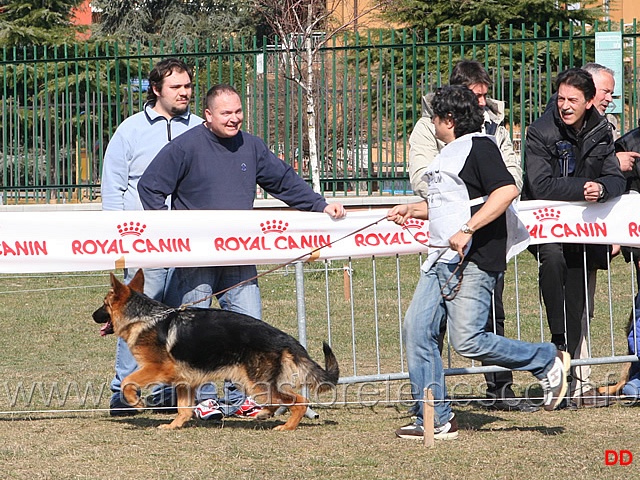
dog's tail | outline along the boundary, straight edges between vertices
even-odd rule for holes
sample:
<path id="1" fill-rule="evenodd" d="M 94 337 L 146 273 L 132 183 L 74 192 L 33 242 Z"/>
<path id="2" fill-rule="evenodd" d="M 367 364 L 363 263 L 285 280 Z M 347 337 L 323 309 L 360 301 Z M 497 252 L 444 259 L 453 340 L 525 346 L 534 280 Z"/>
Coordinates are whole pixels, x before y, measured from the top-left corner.
<path id="1" fill-rule="evenodd" d="M 339 367 L 338 362 L 330 346 L 325 342 L 323 342 L 323 351 L 325 359 L 325 367 L 324 369 L 309 357 L 302 359 L 298 366 L 303 372 L 305 378 L 301 379 L 303 383 L 307 385 L 318 393 L 320 393 L 334 388 L 338 381 L 339 377 Z"/>
<path id="2" fill-rule="evenodd" d="M 326 378 L 325 382 L 329 382 L 333 387 L 337 384 L 339 377 L 339 366 L 336 358 L 330 346 L 325 342 L 323 342 L 323 351 L 325 359 L 325 372 Z"/>

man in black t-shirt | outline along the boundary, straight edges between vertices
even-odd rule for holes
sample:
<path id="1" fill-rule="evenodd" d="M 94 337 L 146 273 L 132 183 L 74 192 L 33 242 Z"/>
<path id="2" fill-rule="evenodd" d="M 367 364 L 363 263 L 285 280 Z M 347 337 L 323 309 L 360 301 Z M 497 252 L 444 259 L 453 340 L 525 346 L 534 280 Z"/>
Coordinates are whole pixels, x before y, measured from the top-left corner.
<path id="1" fill-rule="evenodd" d="M 429 189 L 426 202 L 395 206 L 386 214 L 389 220 L 402 225 L 409 217 L 429 220 L 430 248 L 410 306 L 406 314 L 403 330 L 413 397 L 417 400 L 423 398 L 423 388 L 431 388 L 434 399 L 434 438 L 451 439 L 458 436 L 457 421 L 447 397 L 443 366 L 438 347 L 438 337 L 445 321 L 453 348 L 463 356 L 509 369 L 529 371 L 540 380 L 544 391 L 544 409 L 554 410 L 566 392 L 570 357 L 566 352 L 558 351 L 552 343 L 531 343 L 510 339 L 485 331 L 493 289 L 506 268 L 508 241 L 506 212 L 518 194 L 513 178 L 506 169 L 499 150 L 491 138 L 479 132 L 482 124 L 482 110 L 473 92 L 463 86 L 448 86 L 437 90 L 432 103 L 434 114 L 433 121 L 437 137 L 446 144 L 425 173 Z M 396 435 L 401 438 L 423 438 L 424 431 L 422 402 L 418 402 L 416 422 L 397 429 Z"/>

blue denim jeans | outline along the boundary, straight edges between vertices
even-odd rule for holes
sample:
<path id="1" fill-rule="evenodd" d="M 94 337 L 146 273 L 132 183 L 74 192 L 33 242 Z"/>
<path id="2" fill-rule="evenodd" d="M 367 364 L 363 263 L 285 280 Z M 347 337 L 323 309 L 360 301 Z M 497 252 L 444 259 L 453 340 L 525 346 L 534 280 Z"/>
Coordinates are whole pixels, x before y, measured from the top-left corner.
<path id="1" fill-rule="evenodd" d="M 172 306 L 178 306 L 195 302 L 194 307 L 203 308 L 209 308 L 212 303 L 212 295 L 230 287 L 234 287 L 225 293 L 216 296 L 218 303 L 222 309 L 245 314 L 261 320 L 262 312 L 260 292 L 257 278 L 243 285 L 235 287 L 239 283 L 257 275 L 257 268 L 252 265 L 201 267 L 187 267 L 175 268 L 167 293 L 167 303 Z M 244 403 L 246 396 L 243 390 L 238 388 L 233 382 L 225 381 L 224 386 L 225 397 L 219 401 L 221 409 L 225 415 L 231 415 Z M 196 394 L 196 401 L 201 402 L 207 399 L 218 399 L 216 384 L 208 383 L 200 386 Z"/>
<path id="2" fill-rule="evenodd" d="M 175 268 L 167 292 L 166 303 L 171 306 L 179 306 L 186 303 L 199 302 L 192 306 L 203 308 L 209 308 L 212 303 L 212 294 L 219 292 L 257 275 L 257 268 L 252 265 L 241 265 L 239 266 L 198 267 L 185 267 Z M 234 288 L 216 297 L 221 309 L 246 314 L 258 319 L 262 318 L 262 311 L 260 293 L 257 280 L 255 279 L 246 284 Z"/>
<path id="3" fill-rule="evenodd" d="M 417 424 L 423 425 L 423 405 L 421 401 L 424 388 L 431 388 L 435 402 L 434 423 L 436 427 L 443 425 L 448 421 L 452 409 L 448 400 L 443 365 L 438 346 L 440 331 L 446 321 L 452 347 L 463 356 L 481 361 L 486 365 L 495 365 L 515 370 L 527 370 L 541 380 L 552 367 L 557 351 L 552 343 L 531 343 L 510 339 L 484 331 L 491 306 L 491 295 L 497 280 L 502 273 L 482 271 L 474 263 L 464 263 L 462 269 L 453 274 L 457 264 L 437 263 L 427 272 L 422 271 L 413 298 L 405 316 L 403 331 L 413 398 L 417 401 Z M 454 295 L 453 289 L 459 284 L 459 291 Z"/>
<path id="4" fill-rule="evenodd" d="M 117 339 L 115 363 L 115 375 L 111 383 L 111 389 L 115 394 L 119 394 L 121 387 L 121 381 L 127 376 L 135 371 L 138 366 L 126 343 L 122 338 L 118 337 Z M 144 293 L 151 298 L 166 304 L 165 293 L 168 285 L 174 268 L 149 268 L 144 270 L 145 281 L 144 286 Z M 129 283 L 138 269 L 124 269 L 124 282 Z"/>
<path id="5" fill-rule="evenodd" d="M 630 378 L 624 386 L 622 390 L 622 394 L 636 400 L 640 400 L 640 372 L 638 368 L 633 369 L 633 366 L 638 364 L 636 363 L 632 363 L 632 367 L 630 370 Z"/>

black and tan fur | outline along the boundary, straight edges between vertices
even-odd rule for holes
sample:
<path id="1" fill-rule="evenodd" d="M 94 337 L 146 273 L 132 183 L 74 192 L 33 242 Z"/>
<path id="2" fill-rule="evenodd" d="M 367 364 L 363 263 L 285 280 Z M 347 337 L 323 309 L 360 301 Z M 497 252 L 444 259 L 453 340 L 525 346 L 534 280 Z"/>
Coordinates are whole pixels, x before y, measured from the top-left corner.
<path id="1" fill-rule="evenodd" d="M 244 387 L 246 393 L 265 405 L 257 419 L 270 418 L 279 406 L 286 406 L 291 414 L 286 424 L 277 426 L 275 430 L 295 430 L 306 411 L 308 401 L 295 391 L 305 384 L 314 392 L 322 392 L 334 387 L 339 377 L 338 363 L 330 347 L 324 342 L 325 370 L 312 360 L 302 345 L 291 336 L 268 324 L 243 314 L 217 309 L 186 308 L 172 309 L 142 294 L 144 282 L 144 273 L 140 269 L 129 284 L 125 285 L 111 274 L 111 287 L 102 306 L 93 313 L 93 319 L 98 323 L 112 323 L 114 332 L 126 341 L 139 366 L 137 370 L 122 381 L 123 397 L 132 407 L 142 409 L 144 404 L 137 390 L 153 384 L 176 385 L 178 414 L 170 424 L 163 424 L 161 428 L 180 428 L 191 418 L 196 388 L 204 382 L 226 379 L 230 379 Z"/>

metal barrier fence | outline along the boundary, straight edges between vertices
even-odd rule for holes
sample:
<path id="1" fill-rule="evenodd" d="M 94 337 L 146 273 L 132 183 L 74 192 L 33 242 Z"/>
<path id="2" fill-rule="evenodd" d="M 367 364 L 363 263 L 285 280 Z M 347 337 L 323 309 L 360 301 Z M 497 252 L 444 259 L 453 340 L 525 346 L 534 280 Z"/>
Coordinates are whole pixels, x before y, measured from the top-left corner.
<path id="1" fill-rule="evenodd" d="M 411 398 L 402 332 L 403 318 L 414 292 L 423 258 L 419 255 L 402 256 L 305 263 L 295 263 L 260 278 L 264 320 L 299 338 L 316 360 L 322 359 L 321 341 L 329 341 L 339 361 L 341 370 L 340 385 L 332 401 L 396 403 Z M 101 277 L 94 271 L 86 282 L 78 279 L 83 275 L 2 275 L 2 305 L 16 305 L 5 313 L 7 324 L 13 326 L 7 342 L 12 343 L 38 334 L 33 329 L 46 324 L 46 331 L 67 331 L 69 323 L 83 326 L 69 335 L 69 341 L 51 348 L 58 350 L 59 362 L 72 361 L 78 354 L 78 345 L 99 340 L 89 316 L 108 288 L 105 274 Z M 604 384 L 619 380 L 620 368 L 612 364 L 639 360 L 628 353 L 625 329 L 637 290 L 634 269 L 620 257 L 615 257 L 608 271 L 600 271 L 595 298 L 594 317 L 588 329 L 586 358 L 571 361 L 573 365 L 592 365 L 591 383 Z M 534 342 L 550 340 L 549 330 L 538 295 L 536 258 L 528 252 L 524 252 L 509 264 L 505 278 L 504 303 L 506 316 L 505 336 Z M 501 370 L 462 358 L 453 351 L 445 340 L 444 362 L 450 394 L 457 398 L 484 397 L 484 377 L 476 374 Z M 31 397 L 19 401 L 18 386 L 34 395 L 42 384 L 40 358 L 25 355 L 22 345 L 5 359 L 12 372 L 4 381 L 4 391 L 12 409 L 22 402 L 21 408 L 32 408 Z M 113 349 L 107 348 L 103 357 L 93 357 L 95 364 L 74 376 L 73 369 L 60 372 L 60 380 L 50 373 L 46 377 L 46 385 L 62 385 L 66 376 L 79 385 L 87 377 L 87 388 L 96 393 L 95 405 L 100 405 L 109 394 L 108 379 L 112 373 Z M 530 386 L 537 387 L 537 381 L 526 372 L 515 372 L 516 391 L 526 395 Z M 51 318 L 38 307 L 40 297 L 48 300 L 42 304 L 56 304 Z M 73 296 L 75 308 L 65 316 L 65 295 Z M 49 285 L 61 285 L 66 293 L 48 291 Z M 14 318 L 26 319 L 22 324 L 13 325 Z M 96 372 L 105 372 L 106 377 L 96 378 Z M 28 387 L 30 378 L 38 379 L 32 386 Z M 74 290 L 88 290 L 83 295 Z M 311 399 L 321 403 L 327 399 Z M 87 326 L 93 333 L 86 333 Z"/>
<path id="2" fill-rule="evenodd" d="M 284 70 L 281 43 L 270 45 L 253 37 L 227 40 L 190 42 L 191 46 L 167 45 L 88 43 L 52 48 L 3 49 L 0 65 L 2 80 L 0 118 L 0 204 L 86 202 L 99 201 L 101 166 L 106 145 L 116 127 L 126 117 L 142 109 L 148 87 L 145 78 L 155 62 L 169 55 L 181 56 L 195 69 L 193 111 L 200 113 L 203 96 L 212 83 L 225 82 L 235 84 L 244 97 L 245 129 L 260 136 L 307 180 L 314 173 L 309 156 L 308 126 L 305 117 L 307 101 L 303 87 Z M 476 58 L 485 64 L 494 81 L 490 95 L 507 103 L 507 122 L 517 145 L 526 126 L 538 116 L 552 92 L 552 81 L 559 71 L 594 60 L 595 31 L 622 30 L 625 50 L 624 77 L 624 106 L 620 118 L 621 131 L 635 127 L 638 116 L 638 30 L 635 23 L 629 27 L 605 23 L 592 27 L 567 25 L 556 28 L 541 26 L 531 34 L 513 29 L 492 35 L 480 29 L 454 30 L 450 28 L 420 34 L 403 31 L 372 31 L 360 36 L 347 35 L 330 39 L 315 55 L 313 65 L 313 97 L 315 101 L 320 187 L 326 196 L 393 195 L 411 193 L 406 172 L 409 134 L 420 113 L 421 95 L 448 81 L 452 66 L 461 58 Z"/>
<path id="3" fill-rule="evenodd" d="M 292 280 L 295 284 L 299 340 L 312 351 L 318 352 L 322 340 L 329 339 L 340 361 L 341 371 L 340 383 L 347 389 L 348 385 L 385 382 L 388 386 L 409 378 L 404 356 L 402 333 L 403 316 L 413 295 L 422 259 L 421 255 L 400 257 L 326 262 L 320 265 L 297 263 Z M 594 311 L 586 335 L 587 356 L 572 360 L 572 366 L 593 366 L 589 382 L 594 385 L 617 382 L 621 369 L 611 365 L 639 359 L 634 355 L 628 355 L 626 328 L 637 290 L 634 268 L 620 257 L 613 258 L 609 270 L 598 272 Z M 533 342 L 551 341 L 543 306 L 540 302 L 537 280 L 538 265 L 535 256 L 525 251 L 510 263 L 505 277 L 504 302 L 506 316 L 505 336 Z M 445 340 L 444 361 L 446 376 L 477 375 L 465 381 L 458 379 L 454 382 L 458 395 L 484 398 L 484 378 L 476 374 L 503 371 L 500 367 L 485 366 L 457 355 Z M 526 372 L 516 372 L 516 383 L 524 389 L 523 385 L 537 385 L 535 379 Z M 389 394 L 392 401 L 401 397 L 406 399 L 408 382 L 399 382 L 401 389 Z M 384 394 L 385 390 L 373 386 L 372 398 Z M 263 297 L 270 295 L 263 283 Z M 314 358 L 321 358 L 321 353 L 316 353 Z"/>

